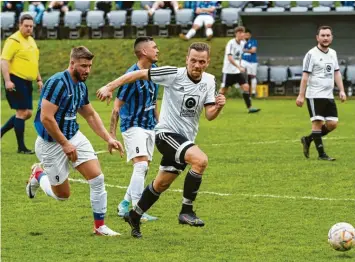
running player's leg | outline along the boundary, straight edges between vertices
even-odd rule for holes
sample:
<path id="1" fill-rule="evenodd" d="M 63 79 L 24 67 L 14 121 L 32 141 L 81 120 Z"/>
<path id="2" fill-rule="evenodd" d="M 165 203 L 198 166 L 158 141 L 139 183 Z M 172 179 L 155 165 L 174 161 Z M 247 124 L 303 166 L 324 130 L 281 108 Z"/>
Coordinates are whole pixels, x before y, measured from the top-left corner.
<path id="1" fill-rule="evenodd" d="M 249 113 L 255 113 L 260 111 L 260 109 L 252 107 L 252 101 L 250 95 L 250 89 L 249 85 L 246 81 L 244 74 L 240 73 L 238 74 L 237 75 L 237 81 L 241 87 L 241 88 L 243 91 L 243 98 Z"/>

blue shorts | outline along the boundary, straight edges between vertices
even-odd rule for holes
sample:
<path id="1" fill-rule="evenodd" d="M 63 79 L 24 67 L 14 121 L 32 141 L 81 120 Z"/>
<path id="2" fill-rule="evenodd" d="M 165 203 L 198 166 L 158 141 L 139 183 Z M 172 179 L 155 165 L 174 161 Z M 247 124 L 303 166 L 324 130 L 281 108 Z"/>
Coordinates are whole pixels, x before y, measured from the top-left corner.
<path id="1" fill-rule="evenodd" d="M 14 83 L 16 91 L 11 91 L 5 90 L 6 92 L 6 97 L 11 109 L 33 109 L 32 100 L 32 90 L 33 92 L 32 82 L 21 78 L 12 74 L 10 74 L 10 80 Z"/>

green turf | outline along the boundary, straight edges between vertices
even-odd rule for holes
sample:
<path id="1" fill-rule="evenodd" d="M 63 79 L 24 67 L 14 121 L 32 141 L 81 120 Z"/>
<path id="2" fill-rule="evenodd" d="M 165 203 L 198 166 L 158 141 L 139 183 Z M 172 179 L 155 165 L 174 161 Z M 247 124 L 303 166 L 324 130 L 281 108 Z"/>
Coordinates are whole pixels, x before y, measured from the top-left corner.
<path id="1" fill-rule="evenodd" d="M 354 200 L 341 200 L 355 198 L 354 177 L 354 119 L 355 101 L 338 104 L 340 119 L 339 127 L 324 140 L 327 152 L 338 159 L 334 162 L 323 162 L 316 160 L 316 152 L 312 144 L 310 160 L 303 158 L 299 137 L 310 132 L 310 126 L 306 108 L 298 109 L 293 100 L 258 100 L 253 103 L 263 109 L 258 115 L 248 115 L 241 99 L 230 99 L 218 120 L 209 122 L 202 117 L 197 142 L 209 157 L 209 164 L 200 190 L 230 195 L 226 196 L 199 194 L 196 203 L 197 214 L 207 222 L 205 228 L 194 228 L 178 225 L 177 218 L 181 203 L 181 193 L 168 190 L 148 213 L 159 217 L 158 221 L 146 223 L 142 226 L 143 240 L 131 239 L 128 225 L 116 216 L 116 207 L 125 193 L 124 189 L 108 187 L 108 210 L 107 225 L 122 233 L 121 238 L 92 237 L 92 215 L 90 207 L 88 185 L 71 182 L 72 197 L 68 202 L 57 202 L 47 197 L 40 191 L 34 200 L 28 199 L 25 193 L 25 182 L 28 178 L 31 164 L 36 162 L 36 157 L 16 154 L 14 131 L 7 133 L 2 140 L 1 214 L 2 218 L 1 253 L 3 261 L 241 261 L 308 261 L 342 261 L 351 262 L 355 260 L 355 250 L 343 253 L 332 250 L 327 244 L 327 233 L 331 226 L 337 222 L 345 221 L 354 224 Z M 116 155 L 102 154 L 100 160 L 107 184 L 117 186 L 128 186 L 132 166 Z M 80 118 L 82 132 L 88 136 L 96 150 L 104 150 L 106 146 L 88 127 Z M 93 100 L 94 106 L 108 127 L 111 107 Z M 32 122 L 26 122 L 26 142 L 32 149 L 36 137 Z M 160 156 L 157 151 L 146 182 L 153 180 L 158 168 Z M 2 105 L 2 122 L 6 121 L 12 113 L 5 101 Z M 182 189 L 184 174 L 171 186 L 173 190 Z M 71 172 L 71 178 L 81 179 L 77 172 Z M 334 201 L 313 199 L 316 197 L 338 199 Z"/>

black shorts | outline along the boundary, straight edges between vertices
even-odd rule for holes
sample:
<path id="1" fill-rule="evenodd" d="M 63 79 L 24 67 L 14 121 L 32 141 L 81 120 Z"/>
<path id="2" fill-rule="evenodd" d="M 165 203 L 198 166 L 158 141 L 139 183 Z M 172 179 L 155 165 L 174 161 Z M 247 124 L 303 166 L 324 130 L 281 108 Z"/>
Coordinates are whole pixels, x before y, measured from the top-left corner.
<path id="1" fill-rule="evenodd" d="M 246 83 L 246 79 L 244 74 L 240 73 L 236 74 L 223 74 L 222 77 L 222 83 L 223 87 L 227 88 L 236 84 L 237 83 L 241 86 L 245 84 Z"/>
<path id="2" fill-rule="evenodd" d="M 310 117 L 311 121 L 319 120 L 326 121 L 330 120 L 331 121 L 338 121 L 338 116 L 336 104 L 334 99 L 318 98 L 307 98 L 307 104 Z"/>
<path id="3" fill-rule="evenodd" d="M 11 109 L 33 109 L 32 100 L 32 90 L 33 92 L 32 82 L 21 78 L 12 74 L 10 74 L 10 80 L 14 83 L 16 91 L 10 91 L 6 90 L 6 97 Z"/>
<path id="4" fill-rule="evenodd" d="M 188 148 L 194 146 L 194 143 L 190 141 L 185 137 L 176 133 L 168 133 L 164 132 L 156 135 L 155 142 L 157 148 L 162 155 L 160 166 L 160 170 L 173 173 L 178 174 L 186 168 L 187 164 L 184 159 L 185 158 L 185 154 Z"/>

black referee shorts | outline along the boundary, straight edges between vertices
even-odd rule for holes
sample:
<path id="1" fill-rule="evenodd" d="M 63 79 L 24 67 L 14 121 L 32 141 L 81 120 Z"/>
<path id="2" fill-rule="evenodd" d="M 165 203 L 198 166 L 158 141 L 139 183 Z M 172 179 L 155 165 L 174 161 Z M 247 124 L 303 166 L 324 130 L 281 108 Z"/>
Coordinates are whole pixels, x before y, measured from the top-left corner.
<path id="1" fill-rule="evenodd" d="M 32 110 L 33 109 L 32 100 L 32 90 L 33 92 L 32 82 L 21 78 L 17 76 L 16 75 L 10 74 L 10 80 L 14 83 L 15 87 L 16 90 L 12 91 L 7 91 L 9 90 L 5 89 L 6 95 L 7 100 L 12 110 L 13 109 L 28 109 Z"/>

